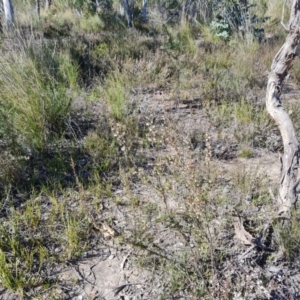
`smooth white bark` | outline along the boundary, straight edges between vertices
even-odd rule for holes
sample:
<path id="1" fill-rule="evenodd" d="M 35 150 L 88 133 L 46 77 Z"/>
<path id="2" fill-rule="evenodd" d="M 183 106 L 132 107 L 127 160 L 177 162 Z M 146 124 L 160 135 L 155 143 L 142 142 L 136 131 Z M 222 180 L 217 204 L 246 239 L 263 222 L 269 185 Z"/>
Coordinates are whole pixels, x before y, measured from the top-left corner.
<path id="1" fill-rule="evenodd" d="M 147 20 L 147 7 L 148 1 L 146 0 L 142 0 L 142 21 L 145 23 Z"/>
<path id="2" fill-rule="evenodd" d="M 45 3 L 45 9 L 46 11 L 49 10 L 52 3 L 52 0 L 46 0 Z"/>
<path id="3" fill-rule="evenodd" d="M 125 13 L 127 21 L 128 28 L 129 27 L 133 27 L 133 23 L 134 17 L 133 17 L 135 1 L 133 0 L 124 0 L 124 5 Z"/>
<path id="4" fill-rule="evenodd" d="M 13 25 L 14 21 L 14 12 L 12 2 L 11 0 L 3 0 L 4 11 L 5 15 L 6 28 L 8 29 Z"/>

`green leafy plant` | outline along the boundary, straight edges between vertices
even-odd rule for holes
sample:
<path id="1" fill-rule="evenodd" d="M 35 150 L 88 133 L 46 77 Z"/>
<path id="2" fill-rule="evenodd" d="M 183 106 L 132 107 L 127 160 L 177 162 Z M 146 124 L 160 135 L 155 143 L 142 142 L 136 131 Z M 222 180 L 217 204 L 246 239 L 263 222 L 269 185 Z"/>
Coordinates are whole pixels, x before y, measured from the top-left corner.
<path id="1" fill-rule="evenodd" d="M 228 23 L 215 21 L 212 21 L 210 25 L 211 30 L 216 38 L 219 38 L 223 40 L 228 40 L 230 37 L 231 31 Z"/>

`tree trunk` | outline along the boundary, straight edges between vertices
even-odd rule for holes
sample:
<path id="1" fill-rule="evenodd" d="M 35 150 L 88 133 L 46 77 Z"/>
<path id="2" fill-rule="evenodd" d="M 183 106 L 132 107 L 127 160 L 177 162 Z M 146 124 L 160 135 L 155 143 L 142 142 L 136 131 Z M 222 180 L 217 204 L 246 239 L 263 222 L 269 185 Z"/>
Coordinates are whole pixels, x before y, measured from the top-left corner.
<path id="1" fill-rule="evenodd" d="M 124 0 L 124 5 L 125 11 L 127 22 L 128 27 L 133 27 L 134 13 L 134 0 Z"/>
<path id="2" fill-rule="evenodd" d="M 288 28 L 289 32 L 284 44 L 276 55 L 272 63 L 271 70 L 268 81 L 266 99 L 266 105 L 268 113 L 272 116 L 279 128 L 282 137 L 284 148 L 284 152 L 282 158 L 282 170 L 278 196 L 279 215 L 283 217 L 289 217 L 291 208 L 295 203 L 297 199 L 297 193 L 296 189 L 299 183 L 298 178 L 299 156 L 299 146 L 293 124 L 288 114 L 284 109 L 280 97 L 282 88 L 282 84 L 290 68 L 291 68 L 293 59 L 299 54 L 300 32 L 300 0 L 292 0 L 291 7 L 290 18 Z"/>
<path id="3" fill-rule="evenodd" d="M 146 23 L 147 21 L 147 0 L 142 0 L 142 22 Z"/>
<path id="4" fill-rule="evenodd" d="M 45 5 L 45 10 L 48 11 L 52 3 L 52 1 L 50 0 L 46 0 Z"/>
<path id="5" fill-rule="evenodd" d="M 14 12 L 12 2 L 11 0 L 3 0 L 4 11 L 5 15 L 6 28 L 8 29 L 13 25 L 14 21 Z"/>
<path id="6" fill-rule="evenodd" d="M 40 19 L 40 0 L 36 0 L 36 10 L 38 18 Z"/>

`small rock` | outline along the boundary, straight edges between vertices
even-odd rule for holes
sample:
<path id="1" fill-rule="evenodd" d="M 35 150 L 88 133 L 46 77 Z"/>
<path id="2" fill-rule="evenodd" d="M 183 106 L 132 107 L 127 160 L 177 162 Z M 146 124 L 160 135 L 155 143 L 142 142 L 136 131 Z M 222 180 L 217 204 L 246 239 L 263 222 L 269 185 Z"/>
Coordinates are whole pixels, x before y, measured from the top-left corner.
<path id="1" fill-rule="evenodd" d="M 268 269 L 268 271 L 272 272 L 273 273 L 278 273 L 280 270 L 280 268 L 274 266 L 270 266 Z"/>

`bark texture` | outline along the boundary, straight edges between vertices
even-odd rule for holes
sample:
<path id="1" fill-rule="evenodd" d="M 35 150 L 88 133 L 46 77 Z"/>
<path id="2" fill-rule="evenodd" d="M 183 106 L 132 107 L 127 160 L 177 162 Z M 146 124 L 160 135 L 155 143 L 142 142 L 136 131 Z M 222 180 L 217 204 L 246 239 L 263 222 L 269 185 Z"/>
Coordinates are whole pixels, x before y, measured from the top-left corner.
<path id="1" fill-rule="evenodd" d="M 3 0 L 4 11 L 5 15 L 6 27 L 8 29 L 13 25 L 14 21 L 14 12 L 12 2 L 11 0 Z"/>
<path id="2" fill-rule="evenodd" d="M 50 0 L 46 0 L 45 3 L 45 10 L 48 11 L 49 10 L 52 3 L 52 1 Z"/>
<path id="3" fill-rule="evenodd" d="M 147 10 L 148 0 L 142 0 L 142 20 L 145 24 L 147 21 Z"/>
<path id="4" fill-rule="evenodd" d="M 285 217 L 289 217 L 291 208 L 295 203 L 297 199 L 297 193 L 296 189 L 299 182 L 298 179 L 299 157 L 299 144 L 297 140 L 295 130 L 292 122 L 288 114 L 284 109 L 280 98 L 283 82 L 290 68 L 295 57 L 299 54 L 300 30 L 300 0 L 292 0 L 290 6 L 290 18 L 288 26 L 289 33 L 284 44 L 276 55 L 272 63 L 271 70 L 268 81 L 266 99 L 266 105 L 268 113 L 272 116 L 279 128 L 282 137 L 284 148 L 284 152 L 282 158 L 282 170 L 278 196 L 279 215 Z"/>
<path id="5" fill-rule="evenodd" d="M 36 0 L 36 10 L 38 18 L 40 18 L 40 0 Z"/>

